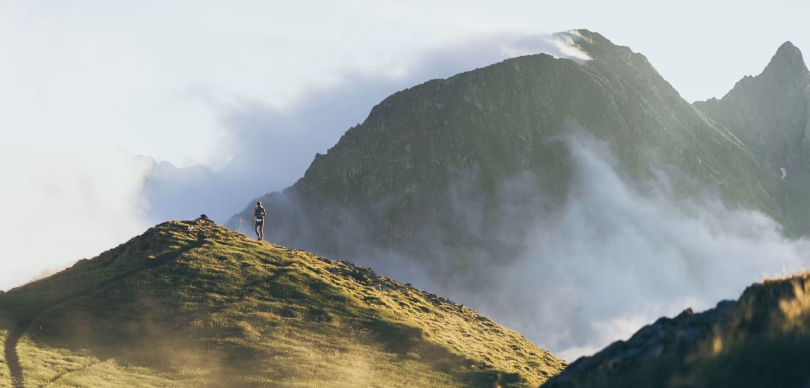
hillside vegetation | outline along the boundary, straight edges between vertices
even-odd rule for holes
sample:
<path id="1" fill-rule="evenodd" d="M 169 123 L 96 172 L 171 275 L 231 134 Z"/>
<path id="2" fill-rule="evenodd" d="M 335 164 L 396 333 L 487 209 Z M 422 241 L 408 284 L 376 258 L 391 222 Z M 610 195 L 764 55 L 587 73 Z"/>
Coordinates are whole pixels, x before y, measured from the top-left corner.
<path id="1" fill-rule="evenodd" d="M 10 337 L 5 352 L 19 358 L 19 362 L 7 360 L 0 364 L 0 387 L 13 386 L 7 367 L 21 367 L 23 381 L 15 386 L 44 387 L 449 387 L 536 386 L 561 370 L 565 364 L 519 335 L 461 305 L 376 275 L 369 269 L 317 257 L 312 254 L 252 240 L 206 221 L 167 222 L 91 260 L 82 260 L 68 270 L 0 295 L 0 338 Z"/>
<path id="2" fill-rule="evenodd" d="M 548 381 L 542 388 L 650 387 L 673 388 L 702 387 L 727 388 L 810 387 L 810 369 L 806 366 L 810 357 L 810 274 L 805 273 L 782 279 L 769 280 L 746 289 L 738 301 L 723 301 L 715 308 L 698 314 L 688 310 L 673 319 L 663 318 L 643 328 L 627 341 L 618 341 L 592 357 L 584 357 L 571 364 L 564 372 Z"/>

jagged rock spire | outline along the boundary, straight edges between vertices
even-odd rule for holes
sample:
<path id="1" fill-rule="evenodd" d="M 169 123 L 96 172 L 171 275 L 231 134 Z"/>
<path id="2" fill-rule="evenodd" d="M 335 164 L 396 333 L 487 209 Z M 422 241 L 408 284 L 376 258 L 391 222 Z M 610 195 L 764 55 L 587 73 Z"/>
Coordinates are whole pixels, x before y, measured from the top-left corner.
<path id="1" fill-rule="evenodd" d="M 804 76 L 808 74 L 808 69 L 804 61 L 801 51 L 789 41 L 781 45 L 762 74 L 772 74 L 778 76 L 794 77 L 795 76 Z"/>

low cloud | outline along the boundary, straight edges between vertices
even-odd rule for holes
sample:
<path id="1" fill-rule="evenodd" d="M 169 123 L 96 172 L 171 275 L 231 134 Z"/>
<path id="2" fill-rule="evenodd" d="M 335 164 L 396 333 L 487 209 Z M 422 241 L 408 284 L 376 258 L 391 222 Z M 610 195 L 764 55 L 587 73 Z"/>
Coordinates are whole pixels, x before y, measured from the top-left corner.
<path id="1" fill-rule="evenodd" d="M 42 274 L 44 268 L 61 268 L 82 258 L 94 256 L 145 230 L 147 225 L 142 217 L 145 209 L 140 193 L 147 166 L 126 154 L 117 152 L 92 152 L 79 148 L 16 145 L 0 144 L 0 173 L 2 177 L 3 193 L 1 208 L 4 221 L 0 227 L 0 245 L 3 249 L 2 269 L 0 273 L 0 290 L 20 285 Z"/>
<path id="2" fill-rule="evenodd" d="M 610 151 L 608 144 L 578 130 L 563 140 L 574 165 L 574 182 L 563 207 L 547 212 L 539 203 L 513 210 L 520 213 L 534 212 L 536 218 L 526 236 L 522 257 L 506 265 L 480 265 L 472 279 L 467 274 L 451 280 L 443 291 L 452 299 L 463 301 L 571 362 L 579 356 L 592 353 L 619 339 L 626 339 L 643 325 L 665 315 L 672 316 L 689 307 L 699 310 L 710 308 L 720 300 L 736 298 L 746 286 L 763 278 L 801 269 L 808 261 L 810 251 L 807 241 L 791 241 L 783 238 L 780 225 L 759 212 L 728 209 L 710 189 L 697 197 L 678 196 L 673 189 L 669 173 L 659 168 L 656 178 L 640 182 L 630 179 Z M 514 179 L 501 185 L 514 196 L 528 195 L 519 191 L 537 186 L 525 175 L 516 183 Z"/>
<path id="3" fill-rule="evenodd" d="M 509 57 L 514 57 L 539 53 L 545 53 L 553 56 L 556 58 L 564 58 L 574 60 L 581 64 L 592 59 L 588 53 L 583 51 L 576 43 L 581 39 L 585 39 L 576 30 L 565 32 L 538 36 L 534 35 L 520 38 L 515 37 L 502 43 L 502 52 Z"/>

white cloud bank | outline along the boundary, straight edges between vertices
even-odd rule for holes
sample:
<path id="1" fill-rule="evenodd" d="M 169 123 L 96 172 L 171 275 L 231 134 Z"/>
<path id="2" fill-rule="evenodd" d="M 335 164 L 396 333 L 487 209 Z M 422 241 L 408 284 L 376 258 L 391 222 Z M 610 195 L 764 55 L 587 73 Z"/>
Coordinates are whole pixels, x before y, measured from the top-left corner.
<path id="1" fill-rule="evenodd" d="M 627 179 L 606 145 L 581 131 L 565 140 L 575 166 L 576 179 L 564 207 L 549 214 L 541 214 L 529 234 L 524 257 L 505 268 L 481 268 L 481 272 L 492 277 L 485 290 L 472 286 L 447 290 L 452 299 L 465 302 L 525 335 L 539 345 L 568 360 L 597 351 L 616 340 L 627 338 L 642 326 L 664 315 L 673 316 L 688 307 L 698 310 L 710 308 L 722 299 L 736 299 L 745 287 L 768 276 L 776 276 L 806 268 L 810 258 L 810 243 L 804 240 L 790 241 L 782 237 L 780 225 L 758 212 L 728 209 L 711 192 L 692 199 L 679 198 L 671 188 L 666 174 L 660 173 L 658 180 L 643 182 L 643 188 Z M 533 187 L 512 182 L 506 187 Z"/>
<path id="2" fill-rule="evenodd" d="M 2 200 L 0 204 L 0 247 L 2 254 L 0 265 L 0 291 L 20 285 L 48 269 L 59 268 L 82 258 L 92 257 L 123 242 L 144 230 L 146 226 L 141 217 L 144 209 L 140 196 L 140 189 L 146 166 L 140 164 L 128 154 L 121 152 L 92 152 L 79 148 L 0 143 L 0 171 Z"/>

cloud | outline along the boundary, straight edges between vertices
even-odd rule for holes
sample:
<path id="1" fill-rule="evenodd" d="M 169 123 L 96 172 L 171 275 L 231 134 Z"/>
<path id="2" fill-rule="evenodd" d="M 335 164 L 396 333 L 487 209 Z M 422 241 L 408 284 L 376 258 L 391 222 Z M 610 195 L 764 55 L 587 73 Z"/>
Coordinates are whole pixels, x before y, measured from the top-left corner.
<path id="1" fill-rule="evenodd" d="M 81 258 L 92 257 L 145 230 L 147 225 L 141 217 L 144 211 L 140 188 L 147 167 L 123 152 L 91 152 L 86 149 L 35 145 L 0 143 L 0 174 L 2 178 L 3 194 L 0 206 L 3 222 L 0 226 L 0 243 L 3 259 L 0 275 L 0 290 L 17 286 L 42 273 L 43 268 L 60 268 Z"/>
<path id="2" fill-rule="evenodd" d="M 556 58 L 565 58 L 574 60 L 580 63 L 584 63 L 592 59 L 589 54 L 583 51 L 576 43 L 581 39 L 586 39 L 575 30 L 565 32 L 545 35 L 536 35 L 513 39 L 511 42 L 505 42 L 502 49 L 505 54 L 511 57 L 541 53 L 545 53 L 553 56 Z"/>
<path id="3" fill-rule="evenodd" d="M 487 278 L 486 284 L 471 283 L 468 273 L 448 283 L 445 291 L 451 299 L 463 301 L 507 326 L 520 332 L 536 343 L 569 360 L 598 350 L 616 340 L 627 338 L 640 327 L 663 315 L 674 315 L 688 307 L 700 310 L 711 307 L 720 300 L 736 298 L 745 287 L 770 275 L 799 270 L 808 262 L 810 251 L 808 241 L 790 241 L 782 237 L 780 225 L 759 212 L 727 209 L 712 191 L 706 190 L 700 196 L 688 198 L 675 193 L 669 179 L 671 174 L 660 168 L 655 179 L 639 182 L 628 178 L 605 142 L 595 139 L 582 130 L 576 130 L 562 140 L 575 167 L 575 181 L 562 208 L 546 212 L 536 203 L 510 210 L 518 214 L 532 213 L 536 218 L 526 236 L 521 257 L 507 265 L 480 265 L 474 279 Z M 524 174 L 517 182 L 513 179 L 500 185 L 513 196 L 530 195 L 536 184 Z M 509 209 L 509 203 L 503 203 L 500 208 Z M 467 210 L 477 212 L 474 205 Z"/>

